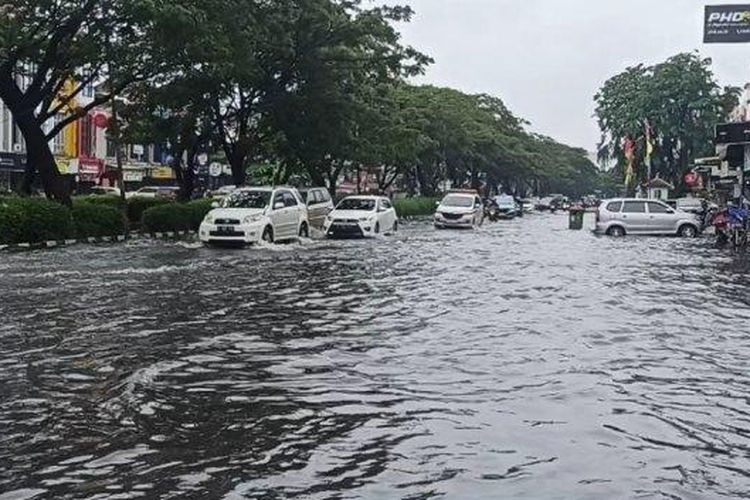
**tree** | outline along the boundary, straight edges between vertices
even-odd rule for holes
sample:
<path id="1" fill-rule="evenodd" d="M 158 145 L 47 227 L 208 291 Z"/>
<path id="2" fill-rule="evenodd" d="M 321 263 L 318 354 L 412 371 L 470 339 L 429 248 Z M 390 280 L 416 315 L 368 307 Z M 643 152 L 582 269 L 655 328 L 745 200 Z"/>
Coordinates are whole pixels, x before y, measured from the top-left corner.
<path id="1" fill-rule="evenodd" d="M 274 80 L 269 94 L 271 126 L 284 134 L 279 151 L 286 164 L 301 167 L 316 185 L 325 185 L 334 193 L 341 174 L 348 168 L 359 168 L 375 162 L 372 138 L 373 131 L 383 127 L 384 87 L 399 82 L 403 77 L 419 73 L 430 60 L 422 54 L 400 44 L 400 36 L 393 26 L 395 22 L 408 21 L 412 13 L 410 9 L 402 7 L 363 9 L 359 2 L 314 0 L 315 8 L 297 9 L 288 17 L 291 21 L 283 55 L 271 73 L 285 76 Z"/>
<path id="2" fill-rule="evenodd" d="M 695 53 L 684 53 L 675 56 L 662 63 L 651 66 L 636 65 L 609 79 L 595 97 L 597 106 L 596 114 L 602 134 L 599 154 L 602 159 L 614 159 L 618 161 L 617 171 L 622 175 L 625 167 L 623 141 L 629 138 L 635 141 L 635 176 L 638 183 L 647 180 L 645 127 L 650 125 L 654 148 L 652 173 L 678 183 L 695 157 L 711 154 L 714 126 L 727 119 L 729 113 L 737 104 L 738 88 L 720 88 L 711 70 L 711 60 L 701 58 Z"/>
<path id="3" fill-rule="evenodd" d="M 25 140 L 27 151 L 27 170 L 22 191 L 30 193 L 36 171 L 40 174 L 43 187 L 48 197 L 70 204 L 69 190 L 58 171 L 48 142 L 65 128 L 98 106 L 107 102 L 133 82 L 147 78 L 145 71 L 154 69 L 148 50 L 149 20 L 155 16 L 155 4 L 148 0 L 0 0 L 0 96 L 10 111 Z M 84 106 L 77 103 L 84 89 L 95 84 L 106 90 Z M 118 78 L 108 78 L 116 72 Z"/>

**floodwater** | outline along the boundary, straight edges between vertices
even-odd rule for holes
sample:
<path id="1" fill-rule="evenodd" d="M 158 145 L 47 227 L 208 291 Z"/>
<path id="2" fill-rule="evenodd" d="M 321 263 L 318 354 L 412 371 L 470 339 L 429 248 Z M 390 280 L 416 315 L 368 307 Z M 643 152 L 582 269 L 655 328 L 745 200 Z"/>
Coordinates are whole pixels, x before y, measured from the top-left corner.
<path id="1" fill-rule="evenodd" d="M 566 230 L 566 217 L 549 215 L 490 225 L 474 232 L 435 232 L 426 221 L 406 224 L 397 235 L 371 241 L 311 241 L 285 246 L 240 250 L 215 250 L 184 243 L 148 241 L 0 255 L 0 499 L 129 499 L 133 498 L 312 499 L 737 499 L 750 497 L 750 267 L 733 253 L 714 250 L 708 240 L 637 238 L 615 240 Z"/>

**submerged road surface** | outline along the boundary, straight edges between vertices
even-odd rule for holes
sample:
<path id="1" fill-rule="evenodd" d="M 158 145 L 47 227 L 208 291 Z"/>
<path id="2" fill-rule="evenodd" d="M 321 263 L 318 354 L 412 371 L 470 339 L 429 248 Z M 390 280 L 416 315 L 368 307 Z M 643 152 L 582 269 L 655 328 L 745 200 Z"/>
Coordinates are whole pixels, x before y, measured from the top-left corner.
<path id="1" fill-rule="evenodd" d="M 215 251 L 188 244 L 138 241 L 112 246 L 89 246 L 0 256 L 0 499 L 113 499 L 150 498 L 299 499 L 709 499 L 750 497 L 750 280 L 746 264 L 730 253 L 715 251 L 707 240 L 636 238 L 616 240 L 566 230 L 566 217 L 548 215 L 489 225 L 475 232 L 436 232 L 426 222 L 405 224 L 397 236 L 371 241 L 312 241 L 272 248 Z"/>

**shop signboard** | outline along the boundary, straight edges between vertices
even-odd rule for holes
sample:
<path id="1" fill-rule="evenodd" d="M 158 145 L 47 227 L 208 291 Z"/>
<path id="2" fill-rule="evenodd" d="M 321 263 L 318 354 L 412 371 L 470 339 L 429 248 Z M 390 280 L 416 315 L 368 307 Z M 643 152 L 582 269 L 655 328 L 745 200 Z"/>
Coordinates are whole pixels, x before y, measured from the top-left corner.
<path id="1" fill-rule="evenodd" d="M 706 6 L 705 10 L 704 37 L 704 43 L 746 43 L 750 42 L 750 4 L 735 4 L 733 5 L 714 5 Z"/>
<path id="2" fill-rule="evenodd" d="M 123 170 L 123 180 L 126 182 L 131 182 L 135 183 L 138 182 L 142 182 L 144 178 L 144 172 L 140 170 Z"/>
<path id="3" fill-rule="evenodd" d="M 22 156 L 15 153 L 0 153 L 0 170 L 9 171 L 23 171 L 25 163 L 25 158 Z"/>
<path id="4" fill-rule="evenodd" d="M 173 169 L 169 167 L 159 167 L 151 169 L 151 178 L 155 179 L 164 180 L 170 180 L 175 178 Z"/>

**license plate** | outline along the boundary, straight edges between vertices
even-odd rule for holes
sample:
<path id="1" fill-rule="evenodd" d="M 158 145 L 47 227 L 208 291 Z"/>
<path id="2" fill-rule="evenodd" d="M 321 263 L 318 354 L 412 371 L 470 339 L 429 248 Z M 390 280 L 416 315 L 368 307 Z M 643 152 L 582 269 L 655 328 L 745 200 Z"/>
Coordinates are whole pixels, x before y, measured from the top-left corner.
<path id="1" fill-rule="evenodd" d="M 233 233 L 234 231 L 234 227 L 232 226 L 219 226 L 218 225 L 217 230 L 219 233 Z"/>

